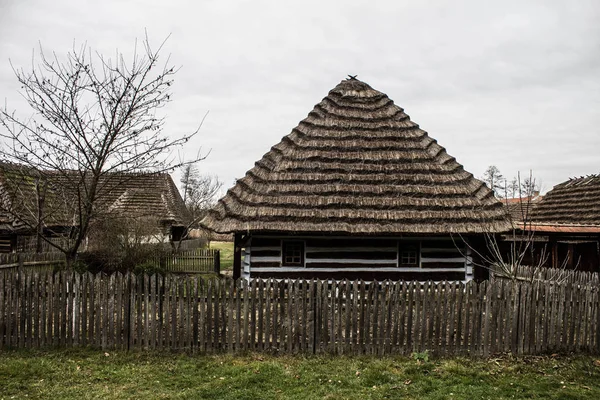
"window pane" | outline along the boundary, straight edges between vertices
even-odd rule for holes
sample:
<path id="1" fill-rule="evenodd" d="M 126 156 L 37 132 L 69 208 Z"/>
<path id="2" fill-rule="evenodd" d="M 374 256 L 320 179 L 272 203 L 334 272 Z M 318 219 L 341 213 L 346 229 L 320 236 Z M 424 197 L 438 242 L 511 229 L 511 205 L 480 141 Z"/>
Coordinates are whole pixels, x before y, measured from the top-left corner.
<path id="1" fill-rule="evenodd" d="M 399 259 L 401 266 L 418 266 L 419 260 L 418 247 L 414 245 L 410 244 L 406 244 L 400 243 L 400 255 Z"/>
<path id="2" fill-rule="evenodd" d="M 304 262 L 304 243 L 296 241 L 284 241 L 282 246 L 283 264 L 285 266 L 303 266 Z"/>

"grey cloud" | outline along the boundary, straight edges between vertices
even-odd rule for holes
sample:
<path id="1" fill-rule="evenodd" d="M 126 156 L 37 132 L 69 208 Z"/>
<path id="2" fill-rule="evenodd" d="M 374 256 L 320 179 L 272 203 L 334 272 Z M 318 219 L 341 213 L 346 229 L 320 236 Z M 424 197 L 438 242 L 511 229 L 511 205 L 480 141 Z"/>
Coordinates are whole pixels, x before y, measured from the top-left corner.
<path id="1" fill-rule="evenodd" d="M 208 109 L 210 113 L 192 147 L 212 148 L 211 156 L 201 164 L 203 169 L 217 174 L 228 184 L 243 175 L 257 159 L 298 123 L 347 73 L 356 74 L 377 89 L 385 92 L 469 170 L 479 177 L 488 164 L 497 164 L 506 176 L 532 168 L 549 187 L 573 175 L 600 172 L 599 142 L 600 70 L 600 4 L 594 1 L 506 1 L 502 2 L 392 1 L 297 2 L 265 1 L 110 1 L 86 4 L 73 0 L 10 2 L 0 27 L 0 94 L 19 109 L 24 106 L 19 99 L 7 59 L 28 67 L 32 50 L 40 39 L 46 48 L 65 52 L 76 38 L 109 55 L 116 48 L 128 52 L 147 27 L 153 44 L 173 33 L 165 47 L 175 65 L 183 65 L 177 76 L 172 104 L 164 110 L 168 114 L 167 132 L 185 132 L 195 128 Z"/>

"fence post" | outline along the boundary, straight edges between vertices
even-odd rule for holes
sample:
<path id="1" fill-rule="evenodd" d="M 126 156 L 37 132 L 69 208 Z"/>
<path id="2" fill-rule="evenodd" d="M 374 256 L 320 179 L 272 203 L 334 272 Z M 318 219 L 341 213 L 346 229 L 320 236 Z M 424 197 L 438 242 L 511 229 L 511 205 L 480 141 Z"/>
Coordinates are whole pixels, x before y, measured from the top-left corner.
<path id="1" fill-rule="evenodd" d="M 18 271 L 22 271 L 24 266 L 23 254 L 21 253 L 17 253 L 17 255 Z"/>
<path id="2" fill-rule="evenodd" d="M 220 275 L 220 250 L 216 249 L 214 253 L 214 272 L 218 275 Z"/>
<path id="3" fill-rule="evenodd" d="M 312 354 L 316 354 L 317 352 L 319 338 L 318 331 L 318 327 L 320 323 L 321 314 L 320 313 L 320 308 L 321 304 L 320 299 L 319 292 L 318 288 L 320 287 L 321 283 L 319 279 L 312 279 L 311 291 L 310 295 L 312 298 L 311 303 L 313 308 L 312 311 L 312 332 L 308 333 L 312 335 Z"/>
<path id="4" fill-rule="evenodd" d="M 124 340 L 127 352 L 131 350 L 131 326 L 133 326 L 131 309 L 132 305 L 132 271 L 127 272 L 125 281 L 126 287 L 125 291 L 124 318 L 123 340 Z"/>

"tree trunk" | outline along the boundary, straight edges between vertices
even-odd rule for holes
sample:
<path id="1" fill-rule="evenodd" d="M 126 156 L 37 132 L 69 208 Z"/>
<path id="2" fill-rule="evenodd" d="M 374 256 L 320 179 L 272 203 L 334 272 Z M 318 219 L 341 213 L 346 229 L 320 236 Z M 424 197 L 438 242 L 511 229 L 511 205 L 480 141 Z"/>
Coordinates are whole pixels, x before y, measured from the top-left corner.
<path id="1" fill-rule="evenodd" d="M 66 264 L 66 268 L 67 270 L 71 270 L 77 260 L 77 252 L 72 250 L 65 252 Z"/>
<path id="2" fill-rule="evenodd" d="M 44 212 L 46 188 L 47 187 L 46 182 L 42 183 L 40 178 L 36 183 L 37 207 L 36 243 L 36 253 L 41 253 L 42 251 L 43 240 L 42 235 L 44 234 L 43 229 L 44 223 Z"/>

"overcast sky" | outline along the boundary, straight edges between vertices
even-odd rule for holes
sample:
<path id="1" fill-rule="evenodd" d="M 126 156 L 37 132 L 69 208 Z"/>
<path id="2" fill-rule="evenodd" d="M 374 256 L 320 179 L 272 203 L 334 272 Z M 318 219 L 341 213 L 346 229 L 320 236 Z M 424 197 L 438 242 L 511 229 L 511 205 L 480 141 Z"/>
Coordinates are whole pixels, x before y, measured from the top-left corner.
<path id="1" fill-rule="evenodd" d="M 117 49 L 129 55 L 137 38 L 142 38 L 147 28 L 152 43 L 158 44 L 171 33 L 164 55 L 170 54 L 173 64 L 182 67 L 175 77 L 173 100 L 166 109 L 166 133 L 181 134 L 195 129 L 207 111 L 211 111 L 193 145 L 187 150 L 191 157 L 200 146 L 211 154 L 201 165 L 202 172 L 218 175 L 227 188 L 294 127 L 347 74 L 358 74 L 358 78 L 388 95 L 474 175 L 480 177 L 488 165 L 496 165 L 507 178 L 532 169 L 546 190 L 572 176 L 600 173 L 600 1 L 479 1 L 250 1 L 168 1 L 0 0 L 0 100 L 11 108 L 25 109 L 11 66 L 30 68 L 33 49 L 41 42 L 44 49 L 62 54 L 85 40 L 91 48 L 110 55 Z"/>

